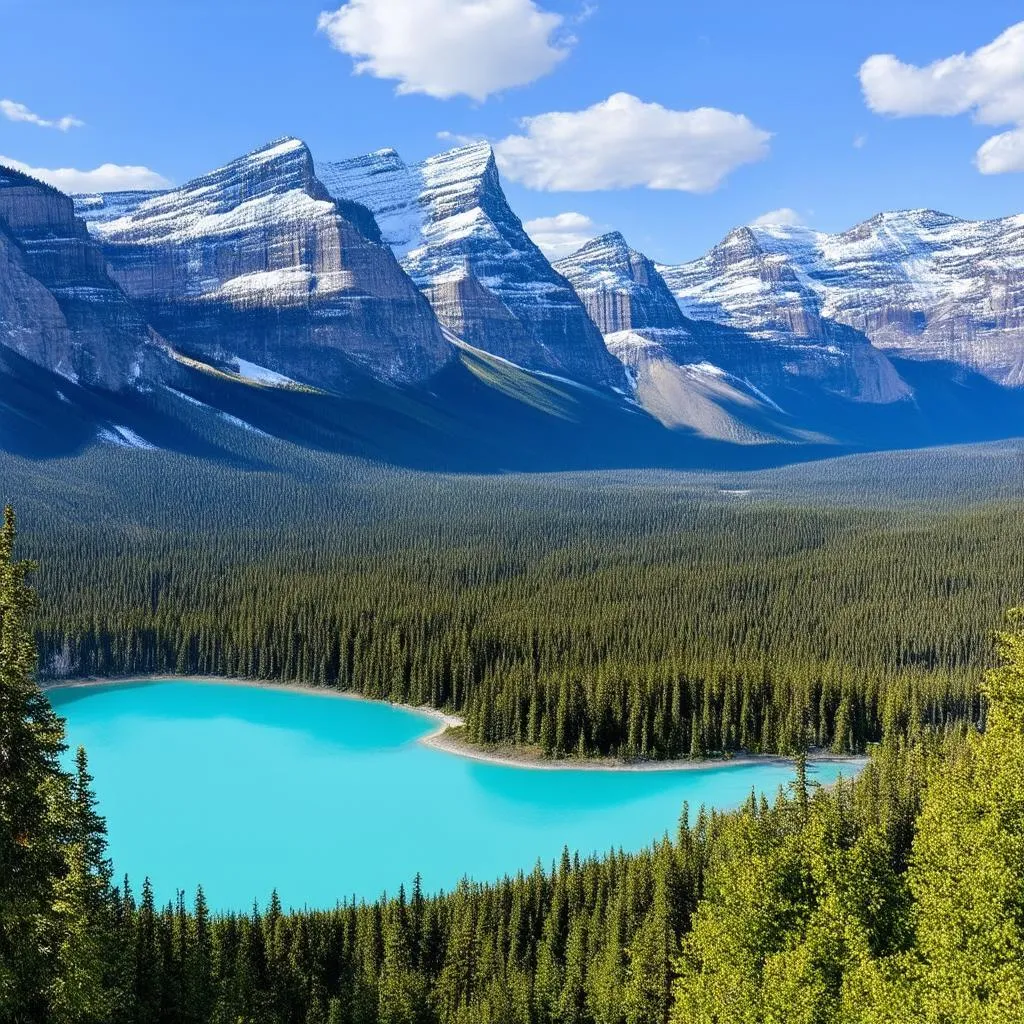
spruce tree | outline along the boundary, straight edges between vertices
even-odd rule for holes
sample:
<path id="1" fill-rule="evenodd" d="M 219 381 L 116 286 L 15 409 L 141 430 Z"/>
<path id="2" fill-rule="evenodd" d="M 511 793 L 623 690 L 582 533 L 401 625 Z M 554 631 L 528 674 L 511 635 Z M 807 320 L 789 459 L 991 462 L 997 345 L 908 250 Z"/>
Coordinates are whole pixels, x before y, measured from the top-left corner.
<path id="1" fill-rule="evenodd" d="M 927 792 L 913 848 L 909 882 L 916 906 L 917 966 L 916 1004 L 922 1019 L 1009 1024 L 1024 1019 L 1024 608 L 1010 614 L 1008 628 L 997 641 L 1003 665 L 988 674 L 985 688 L 988 701 L 986 732 L 973 737 L 962 755 L 936 772 Z"/>
<path id="2" fill-rule="evenodd" d="M 16 529 L 14 512 L 7 507 L 0 532 L 0 1020 L 16 1022 L 41 1020 L 85 1022 L 104 1019 L 109 1009 L 105 923 L 110 898 L 109 870 L 104 857 L 104 827 L 94 808 L 84 753 L 80 757 L 75 778 L 63 770 L 60 760 L 65 748 L 63 724 L 34 680 L 36 647 L 26 620 L 36 601 L 26 579 L 35 566 L 13 558 Z"/>

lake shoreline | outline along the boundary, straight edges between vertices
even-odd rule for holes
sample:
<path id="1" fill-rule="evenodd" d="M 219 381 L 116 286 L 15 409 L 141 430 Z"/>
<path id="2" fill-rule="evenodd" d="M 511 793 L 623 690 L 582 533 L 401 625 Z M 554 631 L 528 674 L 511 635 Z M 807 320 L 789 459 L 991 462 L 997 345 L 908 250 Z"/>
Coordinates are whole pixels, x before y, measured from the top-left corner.
<path id="1" fill-rule="evenodd" d="M 447 754 L 483 763 L 521 769 L 555 771 L 670 772 L 702 770 L 731 766 L 792 765 L 794 759 L 774 754 L 744 754 L 728 757 L 629 761 L 618 758 L 574 758 L 550 759 L 532 748 L 502 747 L 496 750 L 477 746 L 453 733 L 466 725 L 462 717 L 428 706 L 416 706 L 377 699 L 354 692 L 298 683 L 294 684 L 230 677 L 161 674 L 144 676 L 92 677 L 45 681 L 39 684 L 44 691 L 122 685 L 136 683 L 182 682 L 223 685 L 287 692 L 294 692 L 380 704 L 424 715 L 436 721 L 436 729 L 416 739 L 420 744 Z M 840 755 L 829 752 L 811 752 L 808 760 L 813 763 L 847 763 L 854 767 L 863 765 L 868 759 L 863 755 Z"/>

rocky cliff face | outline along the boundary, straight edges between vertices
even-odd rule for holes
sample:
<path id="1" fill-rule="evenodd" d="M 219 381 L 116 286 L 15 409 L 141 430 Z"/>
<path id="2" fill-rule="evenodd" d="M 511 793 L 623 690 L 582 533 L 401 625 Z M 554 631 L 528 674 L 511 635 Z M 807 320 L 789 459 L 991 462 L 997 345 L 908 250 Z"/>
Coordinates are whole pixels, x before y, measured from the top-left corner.
<path id="1" fill-rule="evenodd" d="M 738 348 L 685 317 L 661 275 L 648 258 L 628 245 L 621 233 L 613 232 L 592 240 L 573 254 L 555 264 L 555 268 L 569 280 L 603 334 L 607 348 L 623 365 L 637 403 L 667 427 L 688 429 L 702 436 L 743 444 L 760 443 L 793 436 L 792 427 L 779 421 L 782 410 L 750 382 L 767 376 L 757 341 Z"/>
<path id="2" fill-rule="evenodd" d="M 482 144 L 452 150 L 410 167 L 391 149 L 346 161 L 318 164 L 317 171 L 334 196 L 366 204 L 376 216 L 384 239 L 392 246 L 406 271 L 426 294 L 442 324 L 467 343 L 531 369 L 561 374 L 586 382 L 613 386 L 623 384 L 621 369 L 609 355 L 594 324 L 568 282 L 554 270 L 526 233 L 505 199 L 490 146 Z"/>
<path id="3" fill-rule="evenodd" d="M 35 363 L 76 382 L 115 390 L 126 388 L 142 373 L 142 365 L 153 352 L 147 327 L 118 285 L 108 276 L 101 250 L 90 238 L 84 224 L 74 216 L 72 200 L 60 192 L 15 171 L 0 166 L 0 343 Z"/>
<path id="4" fill-rule="evenodd" d="M 847 324 L 832 320 L 822 314 L 820 302 L 797 265 L 781 257 L 777 248 L 763 243 L 772 234 L 770 229 L 744 227 L 732 231 L 725 240 L 699 260 L 676 267 L 657 266 L 686 316 L 699 323 L 699 334 L 717 350 L 712 358 L 743 372 L 761 388 L 775 389 L 795 383 L 810 383 L 844 397 L 868 403 L 887 404 L 910 397 L 911 391 L 885 355 L 863 334 Z"/>
<path id="5" fill-rule="evenodd" d="M 629 246 L 620 232 L 612 232 L 593 239 L 573 254 L 554 264 L 555 269 L 570 282 L 584 304 L 590 317 L 605 335 L 624 330 L 654 330 L 687 333 L 687 324 L 674 297 L 652 262 L 643 254 Z"/>
<path id="6" fill-rule="evenodd" d="M 692 307 L 695 318 L 683 315 L 683 309 L 692 310 L 681 300 L 677 302 L 663 275 L 643 254 L 629 247 L 618 232 L 599 237 L 555 265 L 571 281 L 606 338 L 610 350 L 634 372 L 656 356 L 687 365 L 707 363 L 784 401 L 784 392 L 793 387 L 820 387 L 847 398 L 870 402 L 892 402 L 908 396 L 910 392 L 886 357 L 848 326 L 823 323 L 812 303 L 808 303 L 794 275 L 785 276 L 772 261 L 761 261 L 750 229 L 739 229 L 705 259 L 717 275 L 726 274 L 731 266 L 753 267 L 776 282 L 778 300 L 770 330 L 755 316 L 732 319 L 713 315 L 706 306 Z M 672 278 L 678 288 L 681 275 L 677 267 Z"/>
<path id="7" fill-rule="evenodd" d="M 659 268 L 687 316 L 716 322 L 789 344 L 806 341 L 830 343 L 836 324 L 863 334 L 878 349 L 904 358 L 943 361 L 976 371 L 1001 385 L 1024 385 L 1024 215 L 991 221 L 967 221 L 929 210 L 882 213 L 842 234 L 827 234 L 794 227 L 739 228 L 702 258 L 683 265 Z"/>
<path id="8" fill-rule="evenodd" d="M 429 305 L 399 266 L 368 211 L 356 203 L 335 200 L 315 176 L 310 151 L 297 139 L 285 139 L 256 151 L 181 187 L 160 194 L 104 197 L 99 204 L 80 198 L 80 206 L 92 211 L 88 229 L 102 245 L 112 275 L 154 326 L 183 353 L 216 363 L 237 364 L 239 360 L 306 384 L 343 388 L 357 370 L 392 384 L 416 384 L 433 376 L 452 356 Z"/>

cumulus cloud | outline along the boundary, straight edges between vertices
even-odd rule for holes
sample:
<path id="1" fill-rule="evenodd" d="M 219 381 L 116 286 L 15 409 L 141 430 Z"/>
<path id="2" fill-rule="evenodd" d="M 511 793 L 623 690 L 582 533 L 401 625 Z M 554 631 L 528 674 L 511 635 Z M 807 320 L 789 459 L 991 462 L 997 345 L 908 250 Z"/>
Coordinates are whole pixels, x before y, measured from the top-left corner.
<path id="1" fill-rule="evenodd" d="M 456 133 L 446 130 L 436 132 L 437 139 L 457 147 L 473 145 L 485 140 L 478 136 L 474 136 Z"/>
<path id="2" fill-rule="evenodd" d="M 860 80 L 866 103 L 876 113 L 898 117 L 971 115 L 980 124 L 995 126 L 1010 125 L 1012 129 L 988 139 L 977 152 L 976 164 L 983 173 L 1000 173 L 1024 170 L 1024 21 L 1009 28 L 993 41 L 970 53 L 961 53 L 921 66 L 904 63 L 891 53 L 870 56 L 860 67 Z"/>
<path id="3" fill-rule="evenodd" d="M 152 190 L 170 187 L 171 183 L 160 174 L 144 166 L 119 165 L 107 163 L 91 170 L 80 170 L 72 168 L 51 169 L 34 167 L 13 159 L 0 155 L 0 163 L 45 182 L 67 193 L 90 193 L 107 191 Z"/>
<path id="4" fill-rule="evenodd" d="M 982 144 L 976 155 L 976 165 L 981 172 L 987 174 L 997 174 L 1024 170 L 1024 126 L 992 137 Z"/>
<path id="5" fill-rule="evenodd" d="M 799 227 L 804 226 L 805 222 L 801 215 L 792 208 L 782 207 L 765 213 L 751 221 L 749 226 L 764 227 Z"/>
<path id="6" fill-rule="evenodd" d="M 9 121 L 26 123 L 35 125 L 39 127 L 50 128 L 65 132 L 72 128 L 84 126 L 84 122 L 69 114 L 57 119 L 45 119 L 31 110 L 26 105 L 3 97 L 0 101 L 0 114 Z"/>
<path id="7" fill-rule="evenodd" d="M 398 81 L 398 93 L 423 93 L 442 100 L 462 94 L 481 102 L 495 92 L 532 82 L 551 71 L 568 53 L 574 40 L 559 34 L 565 19 L 561 15 L 541 9 L 533 0 L 350 0 L 333 12 L 322 12 L 317 25 L 334 48 L 354 58 L 356 72 Z"/>
<path id="8" fill-rule="evenodd" d="M 524 228 L 533 241 L 550 261 L 554 262 L 574 252 L 599 233 L 600 229 L 590 217 L 577 212 L 566 212 L 551 216 L 537 218 L 524 223 Z"/>
<path id="9" fill-rule="evenodd" d="M 746 116 L 709 107 L 679 112 L 625 93 L 616 93 L 604 101 L 578 112 L 551 112 L 521 119 L 522 134 L 511 135 L 495 144 L 496 157 L 503 174 L 531 188 L 548 191 L 593 191 L 638 186 L 694 192 L 711 192 L 738 166 L 766 158 L 770 134 L 754 125 Z"/>

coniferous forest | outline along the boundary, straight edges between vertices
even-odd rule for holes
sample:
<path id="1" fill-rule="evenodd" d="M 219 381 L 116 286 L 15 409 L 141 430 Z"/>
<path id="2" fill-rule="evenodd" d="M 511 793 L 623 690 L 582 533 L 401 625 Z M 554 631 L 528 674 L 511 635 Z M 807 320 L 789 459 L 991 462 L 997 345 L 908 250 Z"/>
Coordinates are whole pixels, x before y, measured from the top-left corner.
<path id="1" fill-rule="evenodd" d="M 201 893 L 158 907 L 148 886 L 113 879 L 84 750 L 71 773 L 62 768 L 63 727 L 34 680 L 33 623 L 60 623 L 60 613 L 35 609 L 27 564 L 13 560 L 14 522 L 9 512 L 0 541 L 0 1019 L 13 1022 L 471 1022 L 589 1022 L 611 1024 L 718 1022 L 1017 1022 L 1024 1008 L 1024 612 L 1011 613 L 997 644 L 998 661 L 976 695 L 962 682 L 962 700 L 979 708 L 979 716 L 945 713 L 884 734 L 858 780 L 822 790 L 799 755 L 796 783 L 774 801 L 752 799 L 736 813 L 709 814 L 684 808 L 676 831 L 646 851 L 581 860 L 566 851 L 559 864 L 489 884 L 465 883 L 449 894 L 424 895 L 415 879 L 389 899 L 286 914 L 275 897 L 246 914 L 211 915 Z M 983 517 L 961 520 L 951 546 L 975 543 L 971 572 L 985 572 Z M 776 560 L 809 558 L 828 544 L 795 545 L 780 530 Z M 968 647 L 942 668 L 949 679 L 985 655 Z M 919 561 L 915 581 L 923 593 L 938 576 Z M 871 653 L 879 665 L 898 654 L 881 647 Z M 936 653 L 952 634 L 936 626 Z M 966 601 L 963 613 L 979 614 L 980 602 Z"/>
<path id="2" fill-rule="evenodd" d="M 885 500 L 909 473 L 899 466 L 888 480 L 872 461 L 867 494 L 845 486 L 832 503 L 790 497 L 792 480 L 758 479 L 751 494 L 722 479 L 698 488 L 679 475 L 586 475 L 531 478 L 451 478 L 326 463 L 321 474 L 197 470 L 161 453 L 140 453 L 139 459 L 90 469 L 95 478 L 116 480 L 115 491 L 47 492 L 35 477 L 22 478 L 24 546 L 39 562 L 40 612 L 33 618 L 43 678 L 164 674 L 220 675 L 336 687 L 391 701 L 442 708 L 463 715 L 469 742 L 527 747 L 547 756 L 687 757 L 726 751 L 790 752 L 804 743 L 855 753 L 886 735 L 912 737 L 919 728 L 980 719 L 978 675 L 991 661 L 991 629 L 1024 592 L 1024 527 L 1017 503 L 992 486 L 993 499 L 978 506 L 918 495 L 894 504 Z"/>

